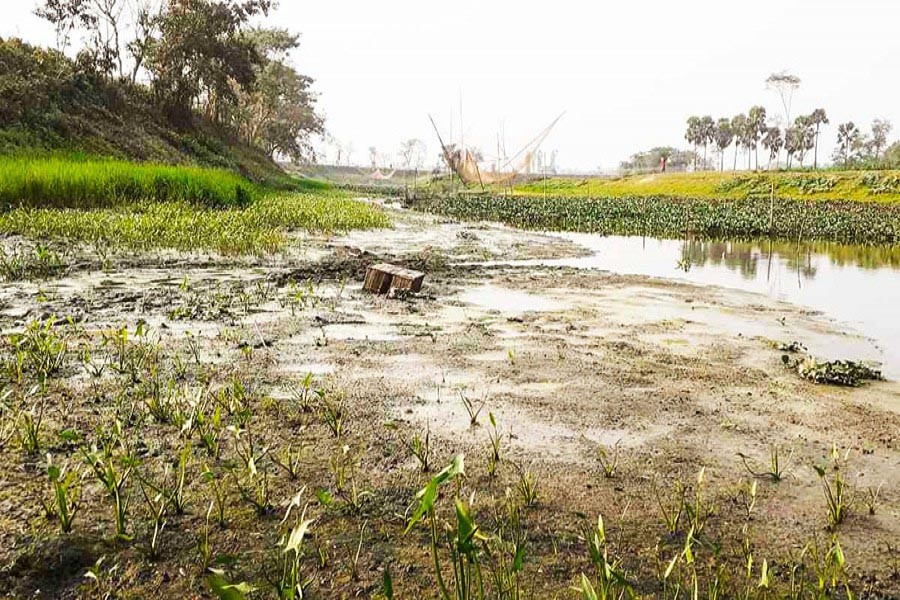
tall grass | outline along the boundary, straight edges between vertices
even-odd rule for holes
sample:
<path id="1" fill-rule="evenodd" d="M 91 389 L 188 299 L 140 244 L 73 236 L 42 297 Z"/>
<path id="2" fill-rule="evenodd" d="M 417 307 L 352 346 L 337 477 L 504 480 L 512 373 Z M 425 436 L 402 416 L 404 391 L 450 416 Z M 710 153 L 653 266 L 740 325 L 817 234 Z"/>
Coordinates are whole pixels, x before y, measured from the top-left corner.
<path id="1" fill-rule="evenodd" d="M 8 157 L 0 157 L 0 206 L 10 207 L 91 209 L 96 208 L 108 208 L 136 202 L 183 202 L 211 207 L 237 206 L 246 204 L 261 195 L 260 190 L 251 182 L 234 173 L 224 170 L 185 166 L 168 166 L 153 164 L 140 164 L 115 160 L 93 159 L 75 160 L 53 157 Z"/>

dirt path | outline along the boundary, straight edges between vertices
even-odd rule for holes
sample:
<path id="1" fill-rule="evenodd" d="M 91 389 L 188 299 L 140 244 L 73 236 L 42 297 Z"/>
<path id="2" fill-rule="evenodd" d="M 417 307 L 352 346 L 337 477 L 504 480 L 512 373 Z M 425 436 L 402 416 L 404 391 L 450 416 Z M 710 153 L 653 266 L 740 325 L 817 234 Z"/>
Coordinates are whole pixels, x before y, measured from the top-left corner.
<path id="1" fill-rule="evenodd" d="M 343 390 L 350 403 L 357 445 L 368 449 L 361 461 L 373 487 L 400 491 L 383 512 L 402 512 L 422 479 L 400 442 L 414 430 L 431 432 L 435 465 L 462 451 L 468 455 L 472 491 L 491 497 L 514 485 L 521 469 L 538 475 L 541 502 L 533 554 L 547 556 L 535 586 L 561 589 L 585 566 L 582 550 L 553 554 L 552 548 L 573 547 L 572 515 L 607 515 L 624 550 L 636 562 L 658 556 L 659 496 L 667 498 L 678 480 L 690 485 L 703 467 L 710 497 L 716 500 L 717 530 L 730 552 L 740 544 L 742 490 L 750 477 L 737 453 L 764 469 L 776 444 L 788 466 L 780 484 L 762 480 L 749 539 L 772 564 L 782 563 L 812 538 L 825 539 L 825 500 L 813 464 L 825 464 L 835 446 L 856 502 L 840 534 L 851 572 L 879 589 L 896 591 L 900 522 L 900 385 L 887 381 L 852 390 L 810 384 L 785 368 L 773 343 L 813 339 L 819 344 L 848 340 L 825 316 L 743 292 L 609 273 L 561 268 L 455 265 L 476 261 L 563 257 L 584 251 L 558 238 L 490 225 L 463 224 L 397 211 L 394 231 L 298 239 L 298 249 L 283 257 L 224 264 L 212 259 L 159 268 L 152 257 L 131 260 L 126 270 L 76 272 L 54 282 L 5 284 L 0 292 L 0 329 L 6 333 L 39 316 L 73 314 L 89 332 L 145 320 L 168 347 L 183 349 L 187 333 L 199 341 L 203 360 L 225 367 L 248 358 L 267 396 L 283 399 L 306 373 Z M 375 260 L 388 259 L 428 270 L 424 294 L 402 299 L 369 296 L 360 289 L 363 269 Z M 13 510 L 16 494 L 1 492 L 0 546 L 15 548 L 35 515 Z M 503 436 L 505 473 L 496 481 L 485 476 L 490 412 Z M 427 556 L 411 545 L 405 559 L 421 567 L 404 575 L 406 586 L 428 586 Z M 363 581 L 377 581 L 381 559 L 375 550 L 364 556 Z M 604 478 L 598 456 L 601 450 L 619 459 L 616 476 Z M 881 489 L 875 514 L 869 515 L 864 502 L 867 490 Z M 483 409 L 473 427 L 462 398 Z M 354 586 L 335 575 L 330 584 L 346 591 Z M 274 444 L 281 436 L 273 427 L 266 434 Z"/>

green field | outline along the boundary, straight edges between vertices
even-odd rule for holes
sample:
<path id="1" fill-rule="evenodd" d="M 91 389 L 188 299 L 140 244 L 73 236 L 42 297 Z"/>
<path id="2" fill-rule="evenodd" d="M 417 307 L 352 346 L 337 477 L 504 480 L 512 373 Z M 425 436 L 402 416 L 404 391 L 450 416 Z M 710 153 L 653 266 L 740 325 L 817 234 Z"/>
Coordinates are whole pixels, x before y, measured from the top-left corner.
<path id="1" fill-rule="evenodd" d="M 287 240 L 286 232 L 291 229 L 328 232 L 362 228 L 388 227 L 391 223 L 380 209 L 354 201 L 345 193 L 316 182 L 297 182 L 298 192 L 268 191 L 233 173 L 216 169 L 146 165 L 119 161 L 3 158 L 0 162 L 0 233 L 23 235 L 44 242 L 53 241 L 86 243 L 113 249 L 169 248 L 186 251 L 199 250 L 215 251 L 224 254 L 259 254 L 283 249 Z"/>
<path id="2" fill-rule="evenodd" d="M 776 198 L 812 200 L 846 200 L 891 203 L 900 201 L 900 171 L 837 171 L 823 170 L 802 172 L 719 173 L 715 172 L 648 174 L 614 179 L 600 178 L 554 178 L 526 183 L 515 187 L 513 192 L 523 195 L 540 195 L 573 197 L 666 196 L 701 199 L 737 199 L 770 198 L 773 184 Z"/>

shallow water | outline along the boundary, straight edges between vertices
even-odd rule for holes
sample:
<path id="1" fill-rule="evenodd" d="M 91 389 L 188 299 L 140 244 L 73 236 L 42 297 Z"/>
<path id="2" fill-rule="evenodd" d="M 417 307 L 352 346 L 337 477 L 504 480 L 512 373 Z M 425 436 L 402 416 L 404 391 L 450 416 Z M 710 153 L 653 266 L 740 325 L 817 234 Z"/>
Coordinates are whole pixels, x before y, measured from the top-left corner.
<path id="1" fill-rule="evenodd" d="M 820 311 L 855 331 L 874 340 L 880 351 L 885 375 L 893 379 L 900 379 L 900 248 L 872 247 L 810 242 L 793 243 L 690 240 L 668 240 L 651 238 L 581 234 L 562 234 L 567 238 L 589 249 L 592 255 L 579 258 L 545 261 L 540 264 L 600 269 L 619 273 L 671 278 L 700 284 L 715 285 L 765 294 L 773 298 Z"/>

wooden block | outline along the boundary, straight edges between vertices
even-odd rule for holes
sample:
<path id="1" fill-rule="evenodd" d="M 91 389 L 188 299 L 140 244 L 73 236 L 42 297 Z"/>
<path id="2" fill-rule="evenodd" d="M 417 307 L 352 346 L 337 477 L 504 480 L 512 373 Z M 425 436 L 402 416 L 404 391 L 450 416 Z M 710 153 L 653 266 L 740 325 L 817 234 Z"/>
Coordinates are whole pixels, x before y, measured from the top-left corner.
<path id="1" fill-rule="evenodd" d="M 378 294 L 384 294 L 392 289 L 409 291 L 414 293 L 421 291 L 425 274 L 421 272 L 385 263 L 381 263 L 368 267 L 364 287 L 367 291 Z"/>
<path id="2" fill-rule="evenodd" d="M 425 275 L 421 272 L 408 269 L 397 269 L 393 274 L 391 285 L 391 289 L 406 290 L 417 293 L 421 290 Z"/>
<path id="3" fill-rule="evenodd" d="M 369 267 L 367 270 L 364 289 L 372 293 L 379 294 L 384 294 L 388 292 L 390 288 L 393 276 L 390 271 L 391 265 L 385 264 L 377 264 Z"/>

